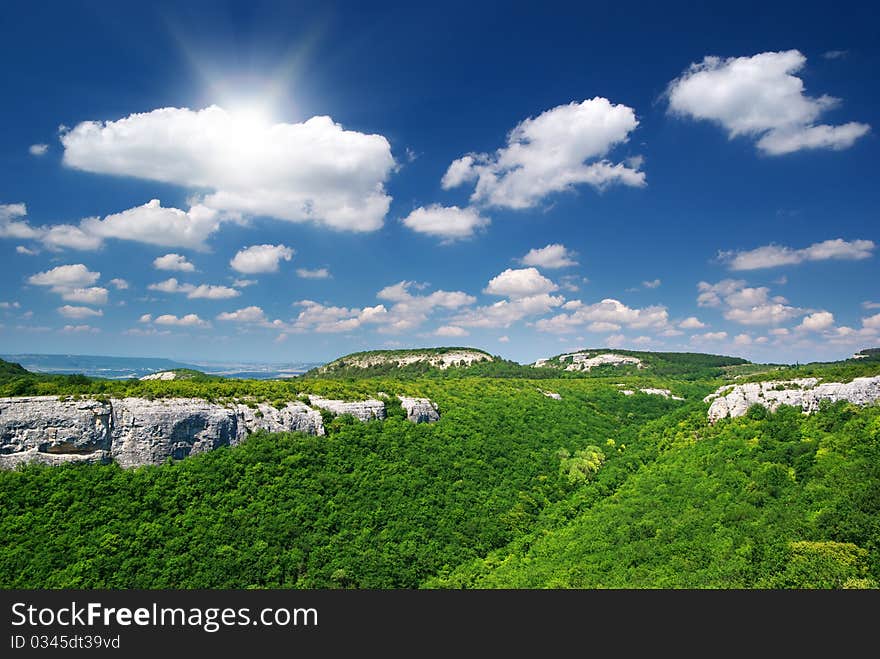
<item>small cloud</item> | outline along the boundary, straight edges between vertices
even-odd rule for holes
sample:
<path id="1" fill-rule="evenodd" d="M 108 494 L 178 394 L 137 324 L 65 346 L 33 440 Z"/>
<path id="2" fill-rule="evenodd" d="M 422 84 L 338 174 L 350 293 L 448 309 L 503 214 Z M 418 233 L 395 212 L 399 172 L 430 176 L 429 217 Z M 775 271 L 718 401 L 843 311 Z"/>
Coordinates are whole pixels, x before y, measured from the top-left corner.
<path id="1" fill-rule="evenodd" d="M 99 333 L 100 329 L 91 326 L 86 324 L 82 324 L 80 325 L 66 325 L 62 328 L 61 332 L 66 333 Z"/>
<path id="2" fill-rule="evenodd" d="M 16 247 L 16 252 L 20 254 L 25 255 L 33 256 L 39 254 L 39 251 L 28 248 L 28 247 L 20 245 Z"/>
<path id="3" fill-rule="evenodd" d="M 438 328 L 435 332 L 435 336 L 446 337 L 461 337 L 468 336 L 469 333 L 464 329 L 460 327 L 450 325 L 446 325 Z"/>
<path id="4" fill-rule="evenodd" d="M 161 270 L 177 271 L 186 272 L 191 272 L 195 271 L 195 266 L 182 255 L 174 253 L 169 253 L 154 259 L 153 264 L 154 268 Z"/>
<path id="5" fill-rule="evenodd" d="M 880 302 L 867 301 L 863 301 L 861 306 L 865 309 L 880 309 Z"/>
<path id="6" fill-rule="evenodd" d="M 299 268 L 295 270 L 298 277 L 306 279 L 326 279 L 331 277 L 330 271 L 326 268 L 311 269 Z"/>
<path id="7" fill-rule="evenodd" d="M 525 256 L 520 259 L 520 263 L 526 266 L 534 266 L 549 269 L 555 269 L 569 267 L 579 265 L 574 258 L 576 254 L 561 244 L 557 243 L 555 244 L 549 244 L 544 247 L 531 249 Z"/>
<path id="8" fill-rule="evenodd" d="M 507 335 L 503 335 L 497 339 L 499 343 L 507 343 L 511 340 L 510 339 Z"/>
<path id="9" fill-rule="evenodd" d="M 769 268 L 814 261 L 837 260 L 863 260 L 871 257 L 876 246 L 872 240 L 859 240 L 847 241 L 839 238 L 816 243 L 801 249 L 772 244 L 745 251 L 723 251 L 718 254 L 719 260 L 726 263 L 731 270 L 739 271 Z"/>
<path id="10" fill-rule="evenodd" d="M 251 279 L 237 278 L 233 280 L 233 285 L 237 288 L 243 288 L 251 286 L 257 284 L 257 280 Z"/>
<path id="11" fill-rule="evenodd" d="M 103 312 L 100 310 L 96 310 L 88 307 L 80 306 L 65 305 L 58 308 L 58 312 L 65 317 L 75 319 L 82 319 L 90 317 L 98 317 L 103 316 Z"/>
<path id="12" fill-rule="evenodd" d="M 34 144 L 29 147 L 29 152 L 31 155 L 39 157 L 44 155 L 48 152 L 49 146 L 48 144 L 38 143 L 40 144 Z"/>
<path id="13" fill-rule="evenodd" d="M 848 54 L 849 50 L 828 50 L 823 53 L 822 56 L 824 59 L 831 60 L 844 59 Z"/>
<path id="14" fill-rule="evenodd" d="M 125 290 L 129 288 L 129 283 L 125 279 L 117 278 L 109 280 L 109 284 L 113 286 L 118 290 Z"/>
<path id="15" fill-rule="evenodd" d="M 280 260 L 289 261 L 294 257 L 294 250 L 282 244 L 274 245 L 268 244 L 255 245 L 239 250 L 230 262 L 231 268 L 243 274 L 250 274 L 273 273 L 278 272 Z"/>
<path id="16" fill-rule="evenodd" d="M 650 289 L 655 289 L 661 286 L 661 280 L 660 278 L 648 281 L 642 281 L 642 287 Z"/>
<path id="17" fill-rule="evenodd" d="M 697 318 L 692 316 L 685 319 L 679 323 L 679 327 L 683 329 L 701 329 L 707 326 Z"/>

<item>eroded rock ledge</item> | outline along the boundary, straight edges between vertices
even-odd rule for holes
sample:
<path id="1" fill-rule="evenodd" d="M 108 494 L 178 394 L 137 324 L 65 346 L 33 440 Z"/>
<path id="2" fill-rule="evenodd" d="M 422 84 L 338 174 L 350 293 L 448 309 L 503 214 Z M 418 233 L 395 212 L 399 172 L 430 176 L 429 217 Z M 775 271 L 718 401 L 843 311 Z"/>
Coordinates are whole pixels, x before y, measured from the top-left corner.
<path id="1" fill-rule="evenodd" d="M 844 400 L 860 405 L 867 405 L 880 400 L 880 376 L 856 378 L 848 383 L 819 383 L 818 379 L 810 378 L 731 385 L 725 385 L 705 398 L 703 402 L 712 402 L 708 411 L 708 419 L 713 423 L 722 418 L 743 416 L 752 405 L 759 404 L 774 412 L 780 405 L 789 405 L 801 408 L 804 413 L 811 413 L 817 411 L 821 402 L 825 400 L 833 402 Z"/>
<path id="2" fill-rule="evenodd" d="M 326 434 L 320 408 L 339 414 L 351 414 L 363 421 L 386 418 L 385 402 L 376 400 L 349 402 L 310 397 L 310 406 L 298 401 L 288 402 L 281 409 L 269 404 L 215 403 L 193 398 L 145 399 L 76 400 L 54 396 L 0 398 L 0 468 L 10 468 L 28 462 L 56 465 L 71 462 L 116 462 L 124 467 L 163 463 L 168 457 L 179 459 L 223 446 L 236 446 L 258 429 L 271 432 L 298 431 L 320 436 Z M 400 397 L 409 420 L 415 423 L 433 422 L 440 419 L 435 406 L 429 399 Z"/>

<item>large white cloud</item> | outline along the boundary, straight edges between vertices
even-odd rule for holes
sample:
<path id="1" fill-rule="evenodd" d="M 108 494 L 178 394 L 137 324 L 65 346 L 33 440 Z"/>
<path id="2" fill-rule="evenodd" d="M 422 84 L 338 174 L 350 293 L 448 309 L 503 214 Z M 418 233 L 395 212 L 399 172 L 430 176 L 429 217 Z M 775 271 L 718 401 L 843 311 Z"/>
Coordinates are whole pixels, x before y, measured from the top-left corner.
<path id="1" fill-rule="evenodd" d="M 28 282 L 33 285 L 48 286 L 67 289 L 72 288 L 80 288 L 90 286 L 99 279 L 100 273 L 91 271 L 83 264 L 61 265 L 46 271 L 35 274 L 29 277 Z"/>
<path id="2" fill-rule="evenodd" d="M 198 190 L 211 189 L 202 202 L 209 208 L 224 212 L 263 215 L 296 222 L 311 221 L 341 230 L 372 231 L 381 227 L 391 201 L 383 186 L 395 166 L 388 140 L 384 136 L 345 130 L 328 116 L 315 116 L 300 124 L 262 122 L 249 115 L 229 112 L 215 105 L 203 109 L 163 108 L 107 122 L 86 121 L 62 135 L 65 165 L 90 172 L 134 177 L 175 184 Z"/>
<path id="3" fill-rule="evenodd" d="M 848 241 L 839 238 L 815 243 L 805 248 L 799 249 L 772 244 L 746 251 L 719 251 L 719 259 L 727 263 L 730 269 L 740 271 L 767 268 L 797 264 L 808 261 L 839 260 L 861 260 L 871 257 L 876 246 L 873 241 L 863 239 Z"/>
<path id="4" fill-rule="evenodd" d="M 506 145 L 492 154 L 470 154 L 454 161 L 449 167 L 441 182 L 445 190 L 476 180 L 471 202 L 492 206 L 520 209 L 533 207 L 549 194 L 572 189 L 578 185 L 588 184 L 600 189 L 615 182 L 637 187 L 645 185 L 645 174 L 638 169 L 640 159 L 632 159 L 628 164 L 611 162 L 605 158 L 612 148 L 627 141 L 630 134 L 638 125 L 633 109 L 621 104 L 614 105 L 606 98 L 597 97 L 554 107 L 533 118 L 525 119 L 509 133 Z"/>
<path id="5" fill-rule="evenodd" d="M 806 59 L 797 49 L 778 52 L 765 52 L 749 57 L 722 58 L 709 56 L 691 66 L 678 78 L 672 81 L 667 90 L 670 111 L 675 114 L 718 123 L 726 130 L 730 138 L 742 135 L 756 138 L 758 148 L 766 154 L 778 155 L 800 150 L 821 148 L 846 149 L 871 129 L 867 124 L 852 122 L 835 126 L 815 123 L 823 113 L 839 104 L 839 100 L 825 94 L 817 97 L 806 95 L 803 80 L 794 74 L 803 69 Z"/>
<path id="6" fill-rule="evenodd" d="M 401 220 L 404 225 L 416 232 L 436 236 L 448 241 L 470 237 L 477 231 L 489 225 L 490 219 L 482 216 L 473 208 L 460 208 L 456 206 L 446 207 L 436 204 L 425 207 L 418 207 L 407 216 Z"/>
<path id="7" fill-rule="evenodd" d="M 527 297 L 552 292 L 558 290 L 558 286 L 549 279 L 545 277 L 534 267 L 518 269 L 507 269 L 489 281 L 483 292 L 487 294 L 516 298 Z"/>
<path id="8" fill-rule="evenodd" d="M 264 244 L 255 245 L 239 250 L 230 262 L 231 267 L 240 273 L 247 274 L 273 273 L 279 271 L 279 264 L 280 260 L 289 261 L 293 258 L 294 250 L 282 244 L 277 245 Z"/>
<path id="9" fill-rule="evenodd" d="M 574 253 L 563 245 L 558 243 L 554 244 L 549 244 L 542 248 L 532 248 L 520 261 L 523 265 L 541 267 L 548 269 L 555 269 L 568 267 L 577 265 Z"/>

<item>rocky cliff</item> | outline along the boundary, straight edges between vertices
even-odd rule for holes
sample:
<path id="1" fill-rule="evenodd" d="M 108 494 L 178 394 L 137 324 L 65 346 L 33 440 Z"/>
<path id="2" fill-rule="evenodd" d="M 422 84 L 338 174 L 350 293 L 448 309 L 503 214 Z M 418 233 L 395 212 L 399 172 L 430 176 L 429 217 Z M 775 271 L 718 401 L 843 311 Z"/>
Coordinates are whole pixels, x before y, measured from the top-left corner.
<path id="1" fill-rule="evenodd" d="M 867 405 L 880 400 L 880 376 L 856 378 L 848 383 L 819 383 L 817 378 L 807 378 L 782 381 L 773 381 L 724 386 L 705 398 L 703 402 L 712 402 L 708 411 L 708 419 L 713 423 L 722 418 L 743 416 L 752 405 L 758 404 L 774 411 L 781 405 L 789 405 L 801 408 L 804 413 L 811 413 L 817 411 L 821 402 L 825 400 L 833 402 L 844 400 L 860 405 Z"/>
<path id="2" fill-rule="evenodd" d="M 53 465 L 71 462 L 106 462 L 112 460 L 124 467 L 163 463 L 169 457 L 179 459 L 223 446 L 235 446 L 254 431 L 265 430 L 270 432 L 299 431 L 314 435 L 325 435 L 321 412 L 300 402 L 288 402 L 281 409 L 264 403 L 251 405 L 211 403 L 202 399 L 180 398 L 150 400 L 141 398 L 112 399 L 108 401 L 67 399 L 54 396 L 0 398 L 0 468 L 12 468 L 27 461 Z M 374 400 L 350 402 L 325 399 L 313 396 L 311 406 L 329 410 L 336 414 L 352 414 L 362 421 L 386 418 L 385 402 Z M 410 421 L 418 423 L 439 420 L 436 409 L 428 399 L 401 399 Z"/>

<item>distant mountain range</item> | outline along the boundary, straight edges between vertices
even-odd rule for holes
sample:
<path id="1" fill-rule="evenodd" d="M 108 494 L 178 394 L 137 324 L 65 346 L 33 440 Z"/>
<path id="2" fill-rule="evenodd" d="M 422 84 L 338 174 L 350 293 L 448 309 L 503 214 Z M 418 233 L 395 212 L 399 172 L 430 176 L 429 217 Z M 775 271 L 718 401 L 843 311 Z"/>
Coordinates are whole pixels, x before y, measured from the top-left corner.
<path id="1" fill-rule="evenodd" d="M 153 373 L 175 369 L 193 369 L 212 375 L 240 378 L 273 379 L 295 377 L 321 364 L 321 362 L 252 363 L 246 362 L 194 362 L 188 363 L 162 358 L 100 356 L 90 355 L 40 354 L 2 354 L 0 358 L 21 364 L 25 369 L 33 372 L 71 374 L 79 373 L 87 376 L 111 379 L 121 379 L 138 378 Z"/>

